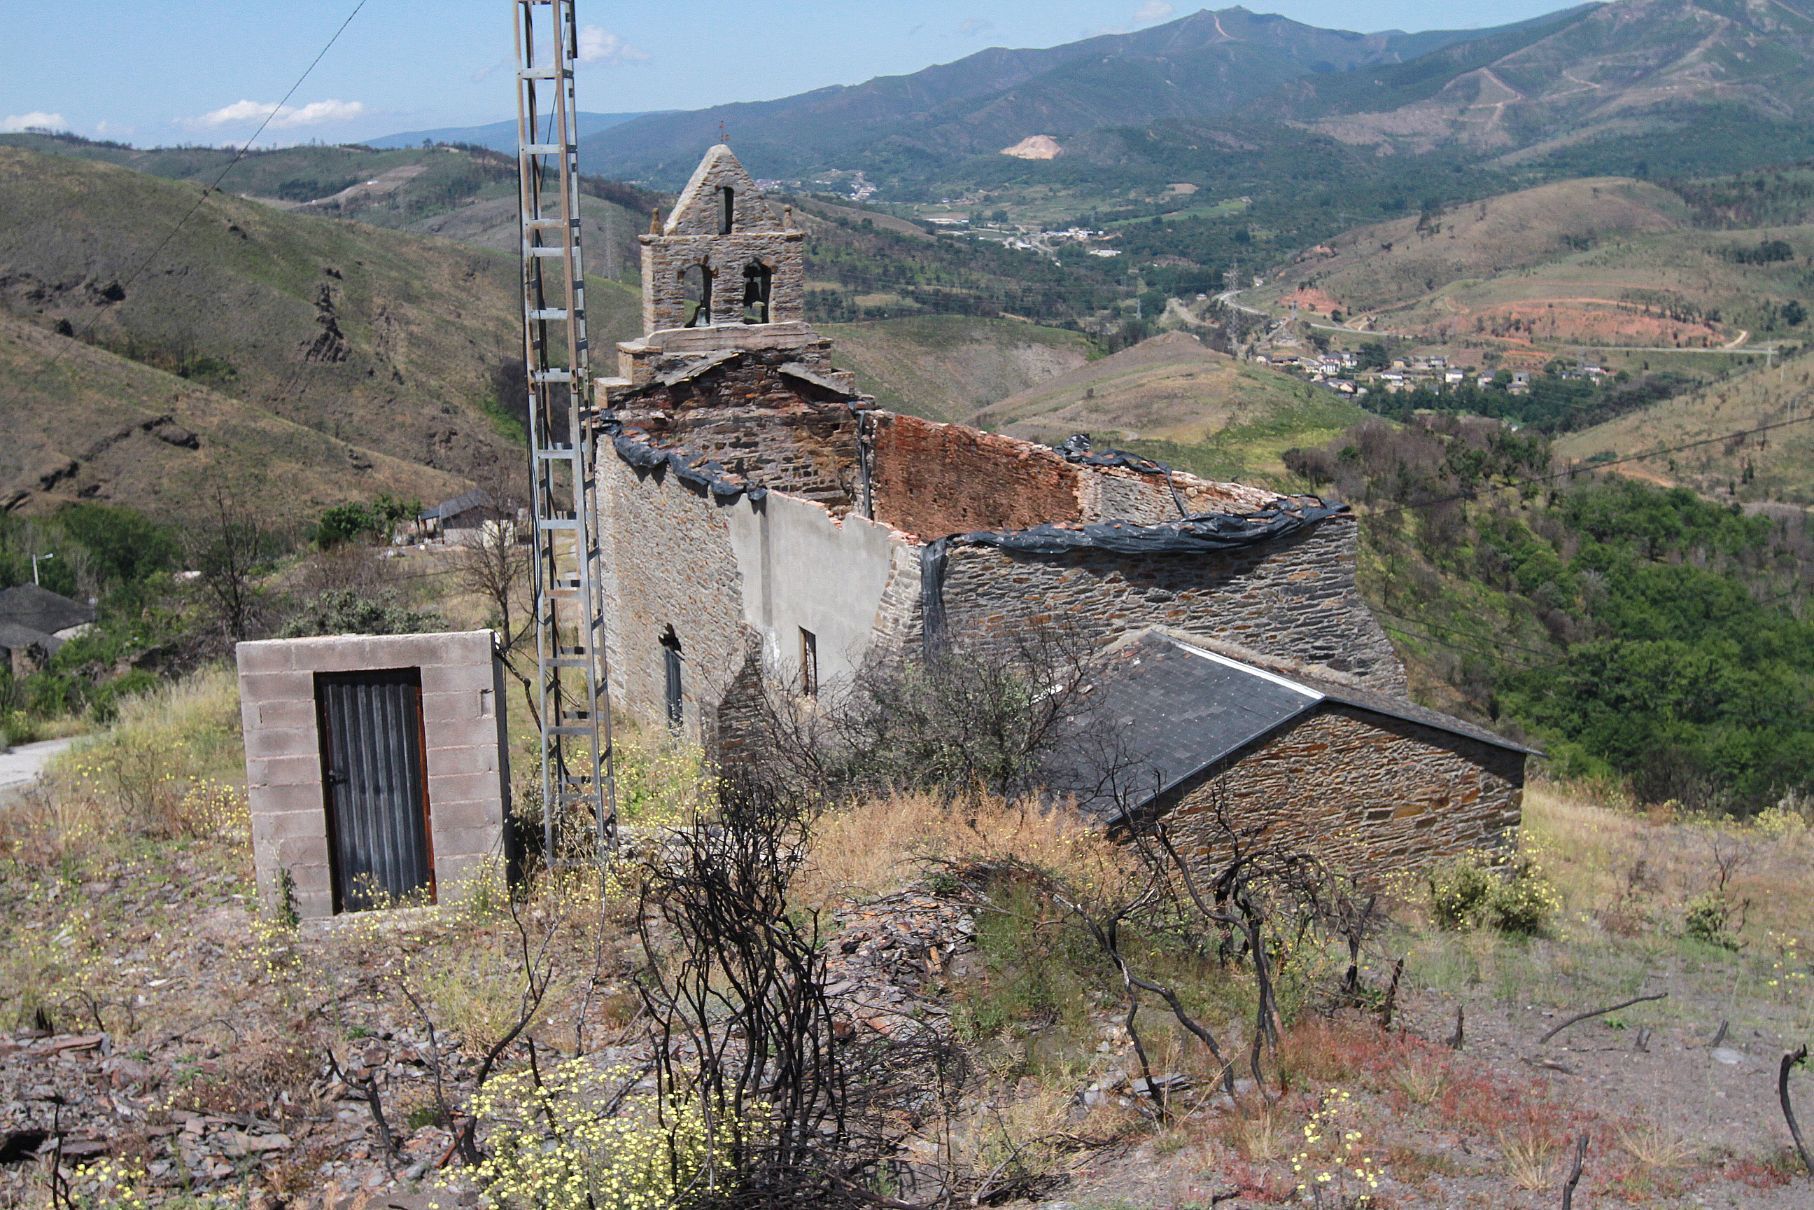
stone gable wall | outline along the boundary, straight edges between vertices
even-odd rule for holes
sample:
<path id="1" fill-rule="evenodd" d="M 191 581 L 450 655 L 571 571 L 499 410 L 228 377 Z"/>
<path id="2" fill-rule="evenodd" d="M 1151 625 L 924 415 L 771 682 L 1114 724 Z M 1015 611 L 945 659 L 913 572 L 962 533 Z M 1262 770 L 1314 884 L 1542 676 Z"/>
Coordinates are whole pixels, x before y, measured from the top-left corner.
<path id="1" fill-rule="evenodd" d="M 1356 528 L 1353 519 L 1339 516 L 1284 540 L 1219 554 L 1130 556 L 1098 551 L 1042 556 L 978 546 L 954 546 L 949 552 L 943 590 L 947 635 L 1007 643 L 1030 629 L 1059 626 L 1099 643 L 1148 626 L 1161 626 L 1238 646 L 1258 654 L 1347 674 L 1368 688 L 1403 695 L 1407 689 L 1405 673 L 1382 629 L 1361 599 L 1355 583 Z"/>
<path id="2" fill-rule="evenodd" d="M 648 333 L 685 327 L 690 307 L 686 271 L 693 266 L 704 266 L 713 276 L 711 324 L 743 328 L 744 268 L 758 262 L 771 271 L 769 323 L 804 322 L 805 314 L 804 233 L 796 230 L 718 234 L 643 236 L 643 332 Z"/>
<path id="3" fill-rule="evenodd" d="M 1339 867 L 1357 871 L 1413 868 L 1474 849 L 1501 848 L 1511 843 L 1521 819 L 1525 755 L 1417 724 L 1329 703 L 1238 757 L 1231 766 L 1189 788 L 1161 811 L 1182 852 L 1196 856 L 1219 852 L 1226 844 L 1216 816 L 1221 802 L 1238 826 L 1264 824 L 1267 837 L 1299 847 Z"/>
<path id="4" fill-rule="evenodd" d="M 857 418 L 846 402 L 828 399 L 828 392 L 779 371 L 786 354 L 747 354 L 685 382 L 647 387 L 617 399 L 612 411 L 627 433 L 655 446 L 719 462 L 727 471 L 773 490 L 799 495 L 836 509 L 848 509 L 857 499 L 860 475 L 857 453 Z"/>

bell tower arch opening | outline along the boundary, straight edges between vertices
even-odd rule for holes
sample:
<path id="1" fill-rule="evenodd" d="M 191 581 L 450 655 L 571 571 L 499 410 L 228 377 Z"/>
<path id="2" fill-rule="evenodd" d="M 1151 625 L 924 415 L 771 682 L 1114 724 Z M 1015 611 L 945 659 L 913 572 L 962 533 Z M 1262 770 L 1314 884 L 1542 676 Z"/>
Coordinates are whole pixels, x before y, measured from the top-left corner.
<path id="1" fill-rule="evenodd" d="M 687 328 L 710 326 L 713 321 L 712 311 L 713 275 L 709 266 L 703 262 L 685 266 L 678 271 L 677 276 L 681 286 L 683 326 Z"/>
<path id="2" fill-rule="evenodd" d="M 746 324 L 768 324 L 770 320 L 773 269 L 758 260 L 749 263 L 743 270 L 742 322 Z"/>

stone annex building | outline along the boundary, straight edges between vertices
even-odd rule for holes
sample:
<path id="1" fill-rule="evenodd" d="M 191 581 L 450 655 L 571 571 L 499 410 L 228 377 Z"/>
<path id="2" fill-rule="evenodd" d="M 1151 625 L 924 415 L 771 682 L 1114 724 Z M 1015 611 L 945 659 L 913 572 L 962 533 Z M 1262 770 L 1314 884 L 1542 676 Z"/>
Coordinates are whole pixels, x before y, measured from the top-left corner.
<path id="1" fill-rule="evenodd" d="M 1502 841 L 1518 823 L 1527 749 L 1406 700 L 1406 671 L 1355 587 L 1356 521 L 1343 506 L 1185 475 L 1128 455 L 1091 453 L 1084 441 L 1059 449 L 881 410 L 832 364 L 830 344 L 805 322 L 803 231 L 768 202 L 727 145 L 709 151 L 663 226 L 643 237 L 643 337 L 619 346 L 619 379 L 603 381 L 598 490 L 608 645 L 617 708 L 648 721 L 665 720 L 730 759 L 768 675 L 812 696 L 878 659 L 917 658 L 957 639 L 980 647 L 1060 624 L 1101 646 L 1097 710 L 1152 772 L 1138 808 L 1172 813 L 1181 824 L 1206 815 L 1213 803 L 1379 857 L 1414 859 Z"/>

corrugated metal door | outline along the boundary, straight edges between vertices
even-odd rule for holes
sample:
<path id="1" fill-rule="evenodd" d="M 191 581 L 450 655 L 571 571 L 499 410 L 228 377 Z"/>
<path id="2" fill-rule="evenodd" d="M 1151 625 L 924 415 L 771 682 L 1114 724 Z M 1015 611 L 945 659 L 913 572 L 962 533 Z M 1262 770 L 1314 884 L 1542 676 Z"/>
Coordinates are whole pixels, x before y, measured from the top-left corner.
<path id="1" fill-rule="evenodd" d="M 317 675 L 316 690 L 326 785 L 336 910 L 359 910 L 426 891 L 432 900 L 434 890 L 419 670 L 405 669 Z"/>

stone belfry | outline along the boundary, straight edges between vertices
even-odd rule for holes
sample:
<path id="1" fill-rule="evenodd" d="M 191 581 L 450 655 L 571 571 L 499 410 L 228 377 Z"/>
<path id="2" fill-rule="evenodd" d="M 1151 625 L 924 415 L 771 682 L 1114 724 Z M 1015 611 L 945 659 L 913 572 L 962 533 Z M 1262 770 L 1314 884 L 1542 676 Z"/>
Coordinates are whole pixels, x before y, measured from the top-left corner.
<path id="1" fill-rule="evenodd" d="M 665 221 L 642 237 L 642 338 L 620 345 L 620 374 L 636 387 L 648 382 L 659 362 L 736 351 L 798 351 L 803 360 L 813 361 L 826 344 L 805 322 L 804 234 L 792 221 L 791 207 L 778 214 L 727 144 L 709 149 Z"/>

